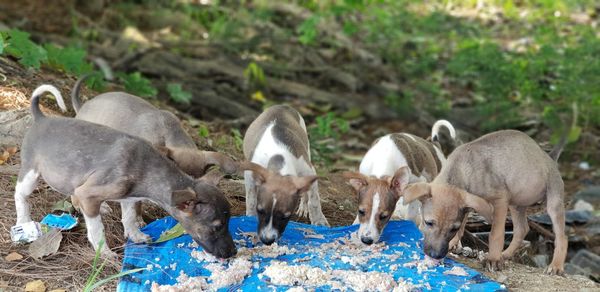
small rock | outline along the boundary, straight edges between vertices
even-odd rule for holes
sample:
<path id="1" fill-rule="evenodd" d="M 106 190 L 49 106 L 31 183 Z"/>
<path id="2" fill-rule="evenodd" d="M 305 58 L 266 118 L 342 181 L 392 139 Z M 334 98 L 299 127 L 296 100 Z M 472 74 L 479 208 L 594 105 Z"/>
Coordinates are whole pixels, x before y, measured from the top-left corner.
<path id="1" fill-rule="evenodd" d="M 596 279 L 600 279 L 600 256 L 593 253 L 586 249 L 583 249 L 578 251 L 575 255 L 570 261 L 566 271 L 567 273 L 584 275 Z"/>
<path id="2" fill-rule="evenodd" d="M 596 208 L 600 208 L 600 186 L 592 186 L 587 188 L 576 193 L 573 198 L 574 201 L 581 200 L 583 200 L 591 204 Z"/>
<path id="3" fill-rule="evenodd" d="M 508 276 L 501 272 L 498 272 L 496 279 L 499 283 L 504 283 L 508 280 Z"/>
<path id="4" fill-rule="evenodd" d="M 589 170 L 590 168 L 590 164 L 588 162 L 584 161 L 578 164 L 578 167 L 583 170 Z"/>
<path id="5" fill-rule="evenodd" d="M 46 286 L 43 281 L 39 280 L 35 280 L 35 281 L 28 282 L 25 287 L 25 291 L 28 292 L 45 292 L 46 290 Z"/>
<path id="6" fill-rule="evenodd" d="M 537 267 L 546 267 L 548 263 L 549 257 L 548 255 L 543 254 L 534 255 L 532 259 Z"/>
<path id="7" fill-rule="evenodd" d="M 5 260 L 9 262 L 14 261 L 20 260 L 23 259 L 23 256 L 20 254 L 16 252 L 10 252 L 5 258 Z"/>
<path id="8" fill-rule="evenodd" d="M 570 210 L 565 213 L 565 220 L 566 224 L 584 224 L 590 221 L 594 217 L 593 213 L 589 211 Z M 527 217 L 534 222 L 540 223 L 546 225 L 552 225 L 552 222 L 548 214 L 544 213 L 545 214 L 541 214 L 531 215 Z"/>
<path id="9" fill-rule="evenodd" d="M 577 200 L 577 201 L 574 206 L 573 210 L 578 211 L 586 211 L 593 212 L 594 210 L 594 206 L 586 201 L 584 200 Z"/>

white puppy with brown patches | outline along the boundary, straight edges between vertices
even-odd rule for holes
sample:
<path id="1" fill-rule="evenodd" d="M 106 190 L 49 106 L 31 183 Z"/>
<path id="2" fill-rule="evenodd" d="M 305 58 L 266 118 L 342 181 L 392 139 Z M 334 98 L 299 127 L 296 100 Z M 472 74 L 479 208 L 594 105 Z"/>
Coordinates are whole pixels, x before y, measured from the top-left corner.
<path id="1" fill-rule="evenodd" d="M 441 126 L 447 127 L 452 138 L 455 139 L 455 130 L 448 121 L 440 120 L 432 128 L 432 140 L 426 140 L 408 133 L 399 133 L 389 134 L 376 140 L 361 162 L 358 172 L 348 172 L 343 175 L 349 179 L 349 183 L 356 189 L 359 197 L 359 207 L 357 216 L 354 224 L 361 223 L 357 235 L 364 244 L 371 244 L 377 242 L 384 228 L 392 216 L 413 221 L 420 226 L 420 202 L 411 203 L 408 207 L 402 204 L 402 192 L 409 183 L 420 182 L 429 182 L 433 180 L 445 162 L 445 158 L 438 141 L 438 133 Z"/>
<path id="2" fill-rule="evenodd" d="M 245 171 L 244 175 L 246 188 L 246 214 L 250 216 L 258 216 L 258 233 L 262 243 L 269 244 L 274 242 L 280 237 L 288 223 L 293 212 L 297 213 L 302 216 L 308 214 L 312 224 L 328 226 L 328 222 L 322 212 L 318 190 L 316 172 L 310 161 L 309 142 L 304 121 L 297 111 L 287 105 L 276 105 L 265 110 L 249 127 L 244 138 L 244 154 L 248 161 L 240 163 L 240 169 Z"/>

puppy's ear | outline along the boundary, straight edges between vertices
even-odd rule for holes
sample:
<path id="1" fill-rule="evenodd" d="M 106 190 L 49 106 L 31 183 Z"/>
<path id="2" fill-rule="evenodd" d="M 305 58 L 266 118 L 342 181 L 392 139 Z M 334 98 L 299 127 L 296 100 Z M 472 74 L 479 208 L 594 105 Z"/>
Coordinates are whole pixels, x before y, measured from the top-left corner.
<path id="1" fill-rule="evenodd" d="M 356 172 L 344 172 L 343 175 L 344 178 L 348 179 L 349 184 L 358 192 L 359 192 L 365 187 L 368 185 L 367 177 L 364 175 L 360 173 Z"/>
<path id="2" fill-rule="evenodd" d="M 396 171 L 394 175 L 391 179 L 389 179 L 390 188 L 395 194 L 397 199 L 398 198 L 399 198 L 408 185 L 411 173 L 411 172 L 409 168 L 410 167 L 404 166 L 396 170 Z"/>
<path id="3" fill-rule="evenodd" d="M 189 187 L 183 190 L 177 190 L 172 193 L 171 201 L 171 205 L 174 206 L 181 211 L 191 214 L 193 210 L 196 203 L 198 202 L 197 195 L 194 190 Z"/>
<path id="4" fill-rule="evenodd" d="M 216 187 L 219 183 L 223 176 L 220 172 L 216 171 L 212 171 L 199 178 L 198 180 L 207 184 L 212 185 Z"/>
<path id="5" fill-rule="evenodd" d="M 216 165 L 220 167 L 223 171 L 228 174 L 232 174 L 238 171 L 238 167 L 239 167 L 238 163 L 228 156 L 224 154 L 216 152 L 210 151 L 201 151 L 204 160 L 205 168 L 205 172 L 209 166 Z"/>
<path id="6" fill-rule="evenodd" d="M 461 191 L 461 195 L 465 204 L 467 208 L 471 208 L 485 218 L 488 223 L 492 224 L 493 218 L 493 213 L 494 209 L 492 205 L 487 201 L 480 197 L 472 194 L 466 191 Z"/>
<path id="7" fill-rule="evenodd" d="M 418 199 L 423 202 L 425 200 L 431 197 L 431 187 L 429 183 L 419 182 L 420 183 L 411 184 L 404 190 L 403 195 L 403 204 L 406 205 L 415 200 Z"/>
<path id="8" fill-rule="evenodd" d="M 296 187 L 297 191 L 297 194 L 302 194 L 308 191 L 312 185 L 318 178 L 318 176 L 305 176 L 297 177 L 295 176 L 291 178 L 293 182 Z"/>
<path id="9" fill-rule="evenodd" d="M 252 171 L 253 173 L 253 177 L 257 186 L 262 185 L 268 178 L 270 174 L 268 170 L 265 168 L 255 163 L 247 161 L 244 161 L 239 164 L 239 170 L 245 170 Z"/>

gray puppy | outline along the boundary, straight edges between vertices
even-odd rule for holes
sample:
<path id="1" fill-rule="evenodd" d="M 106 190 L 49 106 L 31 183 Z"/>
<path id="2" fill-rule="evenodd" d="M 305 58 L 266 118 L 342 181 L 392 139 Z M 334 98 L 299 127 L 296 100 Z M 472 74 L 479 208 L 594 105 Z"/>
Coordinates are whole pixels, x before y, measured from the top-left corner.
<path id="1" fill-rule="evenodd" d="M 136 201 L 147 200 L 155 202 L 180 222 L 189 235 L 209 252 L 216 256 L 226 258 L 235 255 L 236 249 L 228 229 L 228 224 L 230 217 L 230 205 L 224 196 L 216 186 L 217 180 L 195 180 L 183 172 L 171 161 L 162 155 L 146 141 L 108 127 L 76 119 L 59 117 L 45 117 L 39 108 L 39 97 L 48 90 L 54 94 L 61 109 L 65 110 L 64 102 L 57 89 L 49 85 L 42 85 L 34 91 L 31 101 L 31 111 L 35 121 L 24 138 L 21 151 L 21 166 L 15 191 L 15 202 L 17 214 L 17 224 L 31 221 L 29 205 L 26 200 L 36 186 L 38 177 L 42 176 L 48 185 L 62 194 L 71 195 L 74 203 L 82 211 L 86 223 L 88 238 L 95 249 L 99 249 L 99 244 L 104 238 L 104 228 L 100 214 L 100 205 L 105 201 L 118 201 L 131 207 Z M 146 241 L 150 239 L 136 227 L 135 216 L 127 212 L 123 212 L 122 221 L 126 232 L 133 241 Z M 102 252 L 110 256 L 115 256 L 105 245 Z"/>

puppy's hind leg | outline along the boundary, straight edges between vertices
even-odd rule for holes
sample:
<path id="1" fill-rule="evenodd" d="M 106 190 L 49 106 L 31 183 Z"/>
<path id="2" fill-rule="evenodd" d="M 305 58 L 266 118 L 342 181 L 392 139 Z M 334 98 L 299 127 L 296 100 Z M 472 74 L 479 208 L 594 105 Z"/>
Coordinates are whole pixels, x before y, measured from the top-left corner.
<path id="1" fill-rule="evenodd" d="M 527 220 L 526 211 L 526 207 L 509 206 L 510 211 L 514 229 L 513 237 L 509 246 L 502 254 L 504 259 L 509 259 L 513 256 L 516 251 L 522 244 L 523 240 L 529 232 L 529 228 Z"/>
<path id="2" fill-rule="evenodd" d="M 17 224 L 20 224 L 32 221 L 30 215 L 30 207 L 27 199 L 31 194 L 37 185 L 37 181 L 40 173 L 36 173 L 34 169 L 25 170 L 23 167 L 20 171 L 15 189 L 14 197 L 17 216 Z"/>
<path id="3" fill-rule="evenodd" d="M 564 185 L 562 180 L 559 175 L 558 178 L 549 183 L 547 191 L 547 210 L 553 225 L 553 231 L 555 235 L 553 259 L 546 271 L 549 274 L 564 274 L 564 263 L 566 258 L 568 247 L 568 243 L 565 231 L 565 215 L 563 199 Z"/>
<path id="4" fill-rule="evenodd" d="M 140 231 L 138 227 L 137 217 L 136 202 L 130 201 L 121 201 L 122 222 L 124 227 L 124 233 L 125 237 L 131 239 L 133 242 L 138 243 L 150 242 L 151 240 L 150 236 Z"/>

